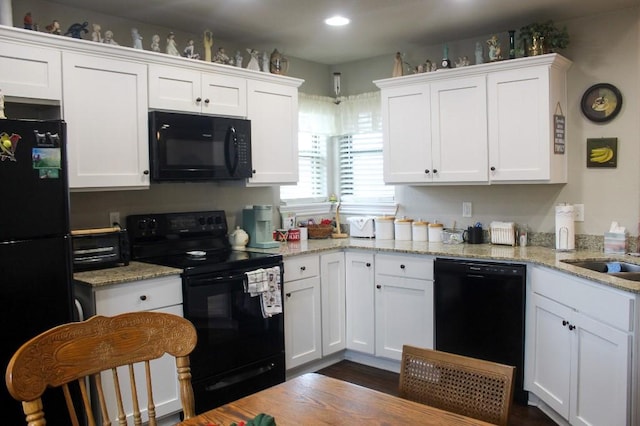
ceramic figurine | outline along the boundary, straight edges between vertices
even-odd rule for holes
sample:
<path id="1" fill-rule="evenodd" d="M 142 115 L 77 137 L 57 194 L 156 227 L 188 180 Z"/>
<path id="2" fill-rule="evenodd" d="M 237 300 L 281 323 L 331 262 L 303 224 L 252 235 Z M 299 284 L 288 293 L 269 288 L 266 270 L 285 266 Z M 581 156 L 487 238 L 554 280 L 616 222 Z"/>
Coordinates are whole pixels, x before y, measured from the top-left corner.
<path id="1" fill-rule="evenodd" d="M 456 61 L 455 62 L 455 68 L 467 66 L 470 64 L 469 60 L 467 56 L 462 56 L 464 57 L 458 57 Z"/>
<path id="2" fill-rule="evenodd" d="M 132 28 L 131 32 L 132 38 L 132 47 L 135 49 L 143 50 L 143 47 L 142 42 L 143 38 L 139 33 L 138 29 L 136 28 Z"/>
<path id="3" fill-rule="evenodd" d="M 242 55 L 241 55 L 240 51 L 237 51 L 235 56 L 235 60 L 234 65 L 237 67 L 242 67 L 243 59 Z"/>
<path id="4" fill-rule="evenodd" d="M 104 41 L 101 32 L 101 26 L 95 23 L 91 25 L 93 29 L 92 35 L 92 39 L 95 43 L 96 42 L 102 43 Z"/>
<path id="5" fill-rule="evenodd" d="M 69 35 L 73 38 L 80 39 L 82 38 L 82 33 L 88 33 L 87 26 L 88 26 L 88 22 L 84 21 L 81 25 L 80 23 L 75 23 L 71 25 L 65 33 L 65 36 Z"/>
<path id="6" fill-rule="evenodd" d="M 61 34 L 61 31 L 59 21 L 55 20 L 50 24 L 45 27 L 45 28 L 49 33 L 59 35 Z"/>
<path id="7" fill-rule="evenodd" d="M 225 64 L 227 65 L 231 63 L 231 61 L 229 57 L 226 53 L 224 48 L 220 47 L 217 52 L 213 58 L 213 62 L 221 64 Z"/>
<path id="8" fill-rule="evenodd" d="M 187 44 L 183 51 L 183 56 L 184 56 L 191 59 L 197 59 L 201 58 L 199 54 L 195 52 L 194 40 L 190 39 Z"/>
<path id="9" fill-rule="evenodd" d="M 206 62 L 211 62 L 212 60 L 213 33 L 209 30 L 205 30 L 203 36 L 204 53 Z"/>
<path id="10" fill-rule="evenodd" d="M 392 73 L 392 77 L 398 77 L 403 75 L 403 73 L 402 56 L 400 52 L 397 52 L 395 56 L 394 63 L 394 65 Z"/>
<path id="11" fill-rule="evenodd" d="M 167 37 L 166 53 L 170 55 L 176 56 L 180 56 L 175 40 L 175 36 L 173 32 L 170 32 Z"/>
<path id="12" fill-rule="evenodd" d="M 289 63 L 288 59 L 284 56 L 275 48 L 270 57 L 270 72 L 274 74 L 285 75 L 287 74 Z"/>
<path id="13" fill-rule="evenodd" d="M 151 48 L 152 51 L 157 52 L 161 52 L 160 47 L 160 37 L 158 34 L 154 34 L 152 37 Z"/>
<path id="14" fill-rule="evenodd" d="M 490 62 L 502 60 L 501 52 L 501 48 L 500 43 L 496 35 L 493 35 L 490 39 L 486 41 L 486 42 L 489 47 L 489 58 Z"/>
<path id="15" fill-rule="evenodd" d="M 0 89 L 0 119 L 6 119 L 5 112 L 4 114 L 5 106 L 4 95 Z"/>
<path id="16" fill-rule="evenodd" d="M 31 12 L 27 12 L 24 17 L 23 20 L 24 29 L 30 30 L 34 30 L 32 16 Z"/>
<path id="17" fill-rule="evenodd" d="M 269 56 L 267 52 L 263 52 L 261 65 L 262 67 L 262 72 L 269 72 Z"/>
<path id="18" fill-rule="evenodd" d="M 119 45 L 113 38 L 113 31 L 109 30 L 108 29 L 105 33 L 105 37 L 104 38 L 103 43 L 113 45 Z"/>
<path id="19" fill-rule="evenodd" d="M 250 55 L 250 59 L 246 67 L 248 69 L 254 70 L 256 71 L 260 71 L 260 68 L 258 60 L 259 54 L 260 53 L 256 50 L 252 49 L 246 49 L 247 51 Z"/>
<path id="20" fill-rule="evenodd" d="M 483 47 L 481 42 L 477 40 L 475 48 L 475 62 L 476 64 L 480 64 L 484 63 L 483 52 Z"/>

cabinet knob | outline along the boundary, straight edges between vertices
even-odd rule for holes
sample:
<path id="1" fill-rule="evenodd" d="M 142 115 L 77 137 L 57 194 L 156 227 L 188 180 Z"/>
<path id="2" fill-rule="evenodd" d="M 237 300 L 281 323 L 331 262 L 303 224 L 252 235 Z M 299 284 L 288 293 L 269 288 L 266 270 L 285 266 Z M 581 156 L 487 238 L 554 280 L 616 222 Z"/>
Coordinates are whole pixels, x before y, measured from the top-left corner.
<path id="1" fill-rule="evenodd" d="M 438 170 L 437 169 L 433 169 L 433 174 L 437 174 L 438 172 Z"/>
<path id="2" fill-rule="evenodd" d="M 426 169 L 425 170 L 425 174 L 429 174 L 430 172 L 430 170 Z"/>
<path id="3" fill-rule="evenodd" d="M 576 327 L 574 325 L 570 324 L 569 325 L 569 330 L 574 330 Z"/>
<path id="4" fill-rule="evenodd" d="M 564 320 L 563 319 L 562 324 L 563 326 L 567 326 L 569 323 L 568 321 Z"/>
<path id="5" fill-rule="evenodd" d="M 286 293 L 286 297 L 289 298 L 290 298 L 292 294 L 290 293 Z"/>
<path id="6" fill-rule="evenodd" d="M 147 300 L 147 296 L 146 295 L 142 295 L 139 297 L 141 301 L 145 301 Z"/>
<path id="7" fill-rule="evenodd" d="M 143 173 L 145 175 L 149 175 L 150 174 L 149 170 L 144 170 Z"/>
<path id="8" fill-rule="evenodd" d="M 252 169 L 252 174 L 256 174 L 256 170 L 254 169 Z"/>
<path id="9" fill-rule="evenodd" d="M 305 271 L 306 270 L 306 266 L 301 266 L 300 269 L 301 271 Z"/>
<path id="10" fill-rule="evenodd" d="M 491 171 L 495 171 L 497 169 L 493 166 L 491 166 L 490 169 Z"/>
<path id="11" fill-rule="evenodd" d="M 370 267 L 371 265 L 371 263 L 367 262 L 366 265 L 366 267 Z"/>
<path id="12" fill-rule="evenodd" d="M 382 287 L 382 286 L 378 284 L 377 286 L 376 284 L 376 288 L 378 289 L 381 289 Z"/>
<path id="13" fill-rule="evenodd" d="M 210 101 L 208 98 L 204 100 L 205 104 L 209 104 L 210 102 Z"/>
<path id="14" fill-rule="evenodd" d="M 407 267 L 403 264 L 401 264 L 400 267 L 401 269 L 405 269 Z"/>
<path id="15" fill-rule="evenodd" d="M 202 98 L 201 100 L 201 97 L 197 97 L 199 98 L 196 98 L 196 102 L 198 103 L 201 102 Z"/>

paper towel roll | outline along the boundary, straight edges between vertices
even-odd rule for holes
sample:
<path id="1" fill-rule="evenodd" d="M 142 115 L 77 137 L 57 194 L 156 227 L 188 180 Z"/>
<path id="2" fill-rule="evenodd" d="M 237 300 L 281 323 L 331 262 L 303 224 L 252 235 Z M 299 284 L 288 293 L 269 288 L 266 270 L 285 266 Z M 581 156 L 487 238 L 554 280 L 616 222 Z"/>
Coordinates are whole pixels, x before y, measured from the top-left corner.
<path id="1" fill-rule="evenodd" d="M 575 234 L 574 211 L 574 205 L 559 205 L 555 207 L 555 222 L 556 244 L 556 250 L 575 250 Z"/>

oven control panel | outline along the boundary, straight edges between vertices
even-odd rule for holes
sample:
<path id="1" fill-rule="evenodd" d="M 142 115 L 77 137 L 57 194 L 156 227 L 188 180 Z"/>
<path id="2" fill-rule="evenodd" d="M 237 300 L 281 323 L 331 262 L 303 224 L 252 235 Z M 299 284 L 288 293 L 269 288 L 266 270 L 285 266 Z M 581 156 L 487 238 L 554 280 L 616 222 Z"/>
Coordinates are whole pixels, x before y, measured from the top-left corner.
<path id="1" fill-rule="evenodd" d="M 148 238 L 178 238 L 185 235 L 191 234 L 195 235 L 205 233 L 219 235 L 226 235 L 228 229 L 224 211 L 202 211 L 200 212 L 170 213 L 160 214 L 131 215 L 127 217 L 127 229 L 133 241 Z"/>

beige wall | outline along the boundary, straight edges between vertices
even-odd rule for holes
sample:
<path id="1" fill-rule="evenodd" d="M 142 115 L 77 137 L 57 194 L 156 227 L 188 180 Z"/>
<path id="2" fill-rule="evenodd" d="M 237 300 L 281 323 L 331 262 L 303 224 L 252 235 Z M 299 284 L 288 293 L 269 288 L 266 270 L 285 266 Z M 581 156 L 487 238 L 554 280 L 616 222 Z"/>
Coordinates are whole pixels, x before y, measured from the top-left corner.
<path id="1" fill-rule="evenodd" d="M 397 187 L 397 199 L 401 205 L 400 214 L 438 220 L 449 225 L 455 220 L 459 227 L 476 221 L 509 220 L 529 224 L 533 231 L 552 232 L 554 227 L 553 207 L 557 202 L 585 203 L 585 222 L 577 224 L 576 232 L 599 235 L 606 231 L 611 221 L 615 219 L 637 236 L 640 206 L 640 7 L 567 21 L 571 46 L 563 54 L 574 62 L 568 74 L 567 142 L 569 170 L 569 183 L 565 185 L 508 185 L 453 187 Z M 120 211 L 123 216 L 133 213 L 206 209 L 222 209 L 227 211 L 232 227 L 246 204 L 278 204 L 278 188 L 258 188 L 242 189 L 210 183 L 152 185 L 150 190 L 95 193 L 73 193 L 71 199 L 73 228 L 107 225 L 109 211 Z M 329 67 L 291 57 L 290 75 L 306 80 L 300 91 L 307 93 L 331 95 L 331 73 L 339 70 L 342 74 L 343 94 L 349 95 L 377 90 L 371 80 L 390 77 L 394 51 L 378 57 Z M 25 11 L 32 10 L 35 20 L 43 24 L 54 16 L 66 25 L 91 17 L 90 22 L 101 22 L 103 30 L 113 29 L 119 42 L 128 45 L 130 27 L 137 26 L 145 38 L 145 49 L 152 33 L 164 34 L 170 30 L 130 22 L 120 18 L 74 10 L 40 0 L 22 0 L 13 4 L 14 23 L 20 26 Z M 623 92 L 624 106 L 619 116 L 610 123 L 598 125 L 587 121 L 579 110 L 579 101 L 585 89 L 597 82 L 611 82 Z M 586 138 L 617 137 L 619 146 L 618 168 L 614 169 L 586 169 L 585 158 Z M 417 50 L 406 49 L 406 60 L 414 64 L 427 59 L 438 60 L 442 54 L 442 46 L 425 46 Z M 488 34 L 476 38 L 449 43 L 450 58 L 466 55 L 472 58 L 475 41 L 487 39 Z M 470 220 L 461 217 L 462 201 L 472 201 L 474 217 Z M 176 32 L 179 42 L 193 36 Z M 220 41 L 228 50 L 235 51 L 237 47 Z M 506 46 L 506 32 L 502 41 Z"/>

